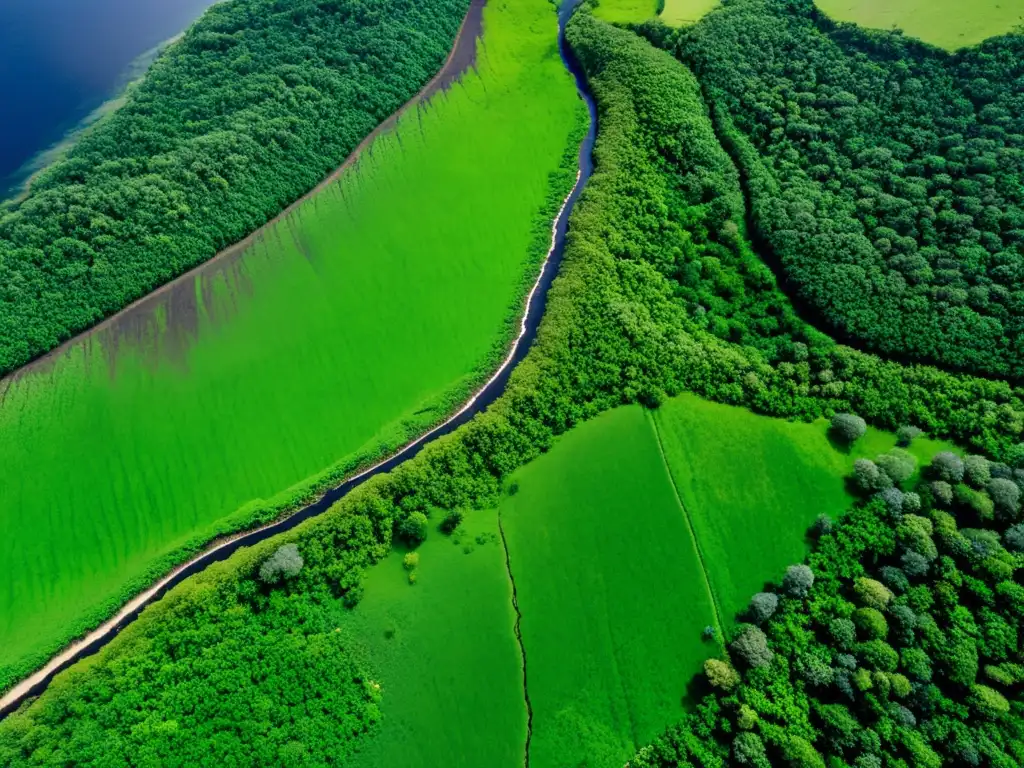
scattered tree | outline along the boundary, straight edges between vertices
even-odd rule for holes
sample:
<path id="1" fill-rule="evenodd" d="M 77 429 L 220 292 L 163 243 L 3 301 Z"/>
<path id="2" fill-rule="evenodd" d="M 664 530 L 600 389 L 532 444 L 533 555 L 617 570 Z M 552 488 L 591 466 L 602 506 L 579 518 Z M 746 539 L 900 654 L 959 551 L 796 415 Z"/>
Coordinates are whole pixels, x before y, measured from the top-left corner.
<path id="1" fill-rule="evenodd" d="M 259 572 L 260 580 L 267 584 L 276 584 L 283 580 L 293 578 L 298 575 L 303 566 L 303 560 L 295 543 L 281 545 L 260 567 Z"/>
<path id="2" fill-rule="evenodd" d="M 783 586 L 786 592 L 793 597 L 802 598 L 807 596 L 814 582 L 814 575 L 810 567 L 804 564 L 796 564 L 788 567 L 783 582 Z"/>
<path id="3" fill-rule="evenodd" d="M 864 419 L 856 415 L 845 413 L 837 413 L 832 418 L 830 428 L 831 433 L 839 440 L 847 445 L 851 445 L 861 438 L 866 432 L 867 426 Z"/>

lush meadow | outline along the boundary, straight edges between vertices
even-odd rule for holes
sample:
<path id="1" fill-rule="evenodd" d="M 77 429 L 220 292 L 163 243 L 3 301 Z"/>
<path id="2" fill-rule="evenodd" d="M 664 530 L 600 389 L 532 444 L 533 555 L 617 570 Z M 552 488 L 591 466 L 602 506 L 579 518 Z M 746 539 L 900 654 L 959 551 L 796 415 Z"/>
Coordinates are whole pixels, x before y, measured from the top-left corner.
<path id="1" fill-rule="evenodd" d="M 365 574 L 363 599 L 353 611 L 342 611 L 338 620 L 346 650 L 380 687 L 381 726 L 350 764 L 367 768 L 432 768 L 439 766 L 514 768 L 522 767 L 527 724 L 520 650 L 513 631 L 515 619 L 510 584 L 494 511 L 471 511 L 451 538 L 433 530 L 414 553 L 416 565 L 406 564 L 407 551 L 401 547 Z"/>
<path id="2" fill-rule="evenodd" d="M 658 12 L 658 0 L 601 0 L 593 13 L 600 19 L 613 23 L 640 23 L 654 17 Z"/>
<path id="3" fill-rule="evenodd" d="M 5 488 L 0 507 L 0 688 L 96 620 L 190 548 L 223 530 L 268 516 L 364 459 L 436 421 L 495 363 L 549 237 L 550 219 L 575 176 L 575 145 L 582 108 L 555 48 L 556 20 L 546 0 L 489 3 L 476 68 L 452 88 L 406 115 L 393 133 L 380 138 L 350 172 L 279 224 L 270 227 L 239 257 L 222 261 L 134 309 L 129 315 L 5 384 L 0 410 L 0 483 Z"/>
<path id="4" fill-rule="evenodd" d="M 865 27 L 888 30 L 895 28 L 937 46 L 951 50 L 979 43 L 990 37 L 1007 33 L 1016 27 L 1024 25 L 1024 8 L 1018 3 L 1006 0 L 981 0 L 966 4 L 958 0 L 815 0 L 816 4 L 835 20 L 852 22 Z"/>
<path id="5" fill-rule="evenodd" d="M 694 23 L 719 4 L 719 0 L 665 0 L 664 8 L 660 15 L 660 19 L 665 23 L 672 26 L 679 26 Z"/>
<path id="6" fill-rule="evenodd" d="M 778 579 L 788 565 L 804 560 L 808 543 L 805 534 L 822 514 L 838 518 L 854 501 L 844 482 L 857 458 L 873 458 L 894 448 L 897 439 L 893 433 L 872 429 L 847 452 L 831 441 L 826 420 L 804 423 L 762 417 L 742 408 L 718 404 L 690 395 L 683 395 L 665 402 L 653 417 L 658 435 L 684 505 L 691 518 L 724 620 L 730 624 L 765 582 Z M 949 449 L 948 444 L 919 438 L 909 448 L 923 467 L 936 452 Z"/>
<path id="7" fill-rule="evenodd" d="M 635 406 L 609 412 L 567 434 L 545 455 L 511 476 L 516 492 L 503 501 L 500 508 L 522 615 L 522 632 L 527 661 L 527 685 L 534 710 L 530 762 L 537 768 L 568 765 L 616 766 L 682 712 L 687 683 L 717 646 L 702 642 L 701 629 L 714 621 L 711 601 L 692 540 L 643 409 Z"/>

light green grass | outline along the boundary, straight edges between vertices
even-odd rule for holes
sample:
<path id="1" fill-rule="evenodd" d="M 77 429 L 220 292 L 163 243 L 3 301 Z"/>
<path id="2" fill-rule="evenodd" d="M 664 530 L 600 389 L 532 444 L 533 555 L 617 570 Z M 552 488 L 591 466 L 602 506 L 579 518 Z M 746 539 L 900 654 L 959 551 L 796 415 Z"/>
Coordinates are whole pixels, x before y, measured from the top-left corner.
<path id="1" fill-rule="evenodd" d="M 476 72 L 403 120 L 395 133 L 379 140 L 354 170 L 265 234 L 234 268 L 194 283 L 198 314 L 194 326 L 174 335 L 175 314 L 159 309 L 141 321 L 143 342 L 117 343 L 101 332 L 59 354 L 48 368 L 13 381 L 0 403 L 0 688 L 95 621 L 180 556 L 180 549 L 257 516 L 261 502 L 384 443 L 393 445 L 433 421 L 491 365 L 540 256 L 530 248 L 551 231 L 541 215 L 551 192 L 550 174 L 558 169 L 585 112 L 557 53 L 557 21 L 549 0 L 496 0 L 487 4 Z M 559 181 L 558 199 L 571 187 L 574 170 Z"/>
<path id="2" fill-rule="evenodd" d="M 848 454 L 835 449 L 827 437 L 828 422 L 798 423 L 760 416 L 741 408 L 713 403 L 688 394 L 667 401 L 656 413 L 655 420 L 664 450 L 684 503 L 692 519 L 714 591 L 726 622 L 730 621 L 768 581 L 780 581 L 787 566 L 803 560 L 807 552 L 805 533 L 821 513 L 836 517 L 842 514 L 852 503 L 844 482 L 856 457 L 874 457 L 895 447 L 895 435 L 872 428 Z M 938 451 L 952 449 L 948 444 L 922 439 L 914 442 L 912 451 L 923 465 Z"/>
<path id="3" fill-rule="evenodd" d="M 1024 23 L 1024 5 L 1018 0 L 978 0 L 972 3 L 959 0 L 816 0 L 817 5 L 835 20 L 854 22 L 862 26 L 881 29 L 899 28 L 908 35 L 950 50 L 973 45 L 993 36 L 1004 34 Z"/>
<path id="4" fill-rule="evenodd" d="M 601 0 L 594 13 L 596 17 L 611 23 L 639 23 L 652 18 L 657 14 L 657 0 Z"/>
<path id="5" fill-rule="evenodd" d="M 665 5 L 660 17 L 663 22 L 671 26 L 680 26 L 695 23 L 719 4 L 719 0 L 665 0 Z"/>
<path id="6" fill-rule="evenodd" d="M 714 621 L 710 599 L 688 529 L 657 447 L 649 417 L 637 406 L 610 411 L 561 437 L 550 452 L 513 475 L 519 491 L 502 501 L 501 509 L 522 616 L 522 634 L 527 657 L 527 684 L 533 708 L 532 768 L 587 765 L 591 768 L 620 768 L 632 753 L 681 716 L 688 684 L 717 646 L 701 642 L 701 630 Z"/>
<path id="7" fill-rule="evenodd" d="M 416 585 L 410 585 L 402 562 L 403 552 L 396 552 L 366 573 L 364 597 L 356 608 L 338 620 L 347 645 L 381 687 L 382 726 L 350 764 L 354 768 L 480 768 L 522 768 L 527 724 L 520 651 L 515 637 L 511 590 L 494 512 L 470 512 L 452 539 L 433 531 L 419 550 Z"/>

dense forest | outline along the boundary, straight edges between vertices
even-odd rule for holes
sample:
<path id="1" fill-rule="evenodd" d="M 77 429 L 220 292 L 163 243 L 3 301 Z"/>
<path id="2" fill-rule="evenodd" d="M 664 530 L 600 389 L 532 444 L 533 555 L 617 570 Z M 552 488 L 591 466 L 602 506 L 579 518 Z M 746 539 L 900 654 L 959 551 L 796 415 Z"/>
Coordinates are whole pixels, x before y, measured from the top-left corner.
<path id="1" fill-rule="evenodd" d="M 28 197 L 0 207 L 0 376 L 20 366 L 245 237 L 323 179 L 376 126 L 416 92 L 443 65 L 468 5 L 468 0 L 235 0 L 215 5 L 153 64 L 144 80 L 129 92 L 127 103 L 82 137 L 68 155 L 34 179 Z"/>
<path id="2" fill-rule="evenodd" d="M 731 0 L 699 23 L 663 40 L 695 73 L 714 112 L 717 131 L 743 172 L 758 240 L 773 254 L 812 320 L 846 340 L 891 356 L 983 374 L 1019 378 L 1024 372 L 1024 186 L 1024 35 L 1009 35 L 951 55 L 898 34 L 833 23 L 816 11 L 812 0 Z"/>
<path id="3" fill-rule="evenodd" d="M 859 460 L 854 480 L 866 498 L 836 523 L 823 517 L 816 527 L 817 545 L 807 564 L 793 564 L 775 590 L 754 594 L 744 620 L 733 632 L 727 656 L 705 663 L 708 693 L 691 717 L 645 748 L 628 764 L 633 768 L 724 765 L 879 768 L 883 766 L 1020 766 L 1024 760 L 1024 711 L 1018 694 L 1024 675 L 1021 659 L 1024 589 L 1014 577 L 1024 563 L 1024 526 L 1019 522 L 1022 473 L 978 455 L 937 454 L 915 491 L 901 488 L 915 470 L 911 454 L 897 449 L 875 461 Z"/>

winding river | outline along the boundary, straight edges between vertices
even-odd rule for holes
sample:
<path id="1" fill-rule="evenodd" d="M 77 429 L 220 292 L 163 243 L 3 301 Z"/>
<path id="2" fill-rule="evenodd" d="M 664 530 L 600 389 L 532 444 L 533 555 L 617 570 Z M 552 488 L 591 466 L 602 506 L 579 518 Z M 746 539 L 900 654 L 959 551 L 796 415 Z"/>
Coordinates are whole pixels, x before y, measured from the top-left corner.
<path id="1" fill-rule="evenodd" d="M 83 658 L 96 653 L 136 619 L 144 608 L 160 599 L 170 589 L 214 563 L 225 560 L 242 547 L 250 546 L 294 528 L 303 522 L 326 511 L 350 491 L 374 475 L 388 472 L 417 454 L 425 445 L 465 424 L 503 394 L 512 371 L 526 355 L 535 338 L 545 310 L 547 293 L 559 269 L 564 249 L 569 217 L 593 169 L 592 153 L 597 127 L 596 105 L 587 90 L 583 73 L 565 40 L 565 26 L 581 0 L 563 0 L 558 12 L 558 46 L 562 61 L 574 79 L 579 96 L 586 103 L 589 113 L 589 128 L 579 150 L 576 182 L 563 203 L 552 225 L 550 246 L 538 276 L 526 299 L 519 332 L 504 360 L 487 382 L 468 399 L 459 410 L 444 422 L 408 444 L 390 457 L 350 478 L 309 505 L 278 521 L 221 541 L 176 569 L 125 605 L 115 616 L 80 640 L 72 644 L 35 673 L 17 684 L 0 699 L 0 719 L 14 711 L 28 698 L 40 695 L 56 675 Z M 418 98 L 407 104 L 380 127 L 393 126 L 399 115 L 417 102 Z M 478 13 L 484 1 L 474 0 L 469 13 Z"/>

